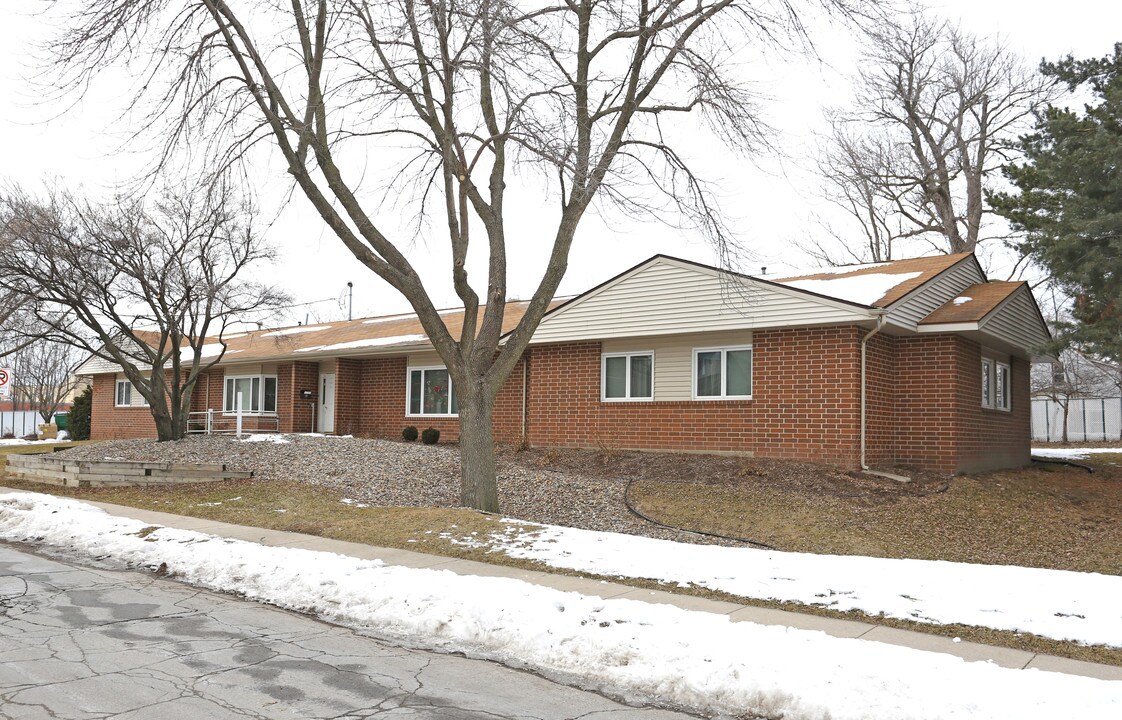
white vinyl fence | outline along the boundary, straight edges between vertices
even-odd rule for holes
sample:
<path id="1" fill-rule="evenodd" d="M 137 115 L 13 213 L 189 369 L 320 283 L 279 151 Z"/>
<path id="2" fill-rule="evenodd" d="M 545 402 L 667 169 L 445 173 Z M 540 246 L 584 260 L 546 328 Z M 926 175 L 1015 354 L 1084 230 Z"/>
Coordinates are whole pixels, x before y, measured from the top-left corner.
<path id="1" fill-rule="evenodd" d="M 42 420 L 37 411 L 29 411 L 18 410 L 14 411 L 0 411 L 0 436 L 14 435 L 17 439 L 36 432 Z"/>
<path id="2" fill-rule="evenodd" d="M 1070 399 L 1068 411 L 1068 441 L 1073 442 L 1122 440 L 1122 397 Z M 1032 434 L 1035 441 L 1061 441 L 1063 437 L 1063 406 L 1058 402 L 1044 398 L 1035 398 L 1032 402 Z"/>

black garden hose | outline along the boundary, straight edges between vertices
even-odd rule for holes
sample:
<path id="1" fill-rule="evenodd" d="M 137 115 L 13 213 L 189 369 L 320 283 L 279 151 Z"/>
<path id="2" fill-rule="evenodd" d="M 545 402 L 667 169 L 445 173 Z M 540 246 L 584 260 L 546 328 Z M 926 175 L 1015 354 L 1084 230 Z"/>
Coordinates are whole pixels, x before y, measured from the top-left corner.
<path id="1" fill-rule="evenodd" d="M 1087 465 L 1068 460 L 1048 458 L 1034 456 L 1030 456 L 1030 461 L 1035 462 L 1066 465 L 1086 470 L 1089 473 L 1093 474 L 1095 471 L 1092 466 Z"/>
<path id="2" fill-rule="evenodd" d="M 632 485 L 637 479 L 632 477 L 626 484 L 624 496 L 624 502 L 627 509 L 634 515 L 639 518 L 662 528 L 709 537 L 743 543 L 765 549 L 778 551 L 778 548 L 756 540 L 685 528 L 667 524 L 657 520 L 639 511 L 632 503 L 629 496 Z"/>

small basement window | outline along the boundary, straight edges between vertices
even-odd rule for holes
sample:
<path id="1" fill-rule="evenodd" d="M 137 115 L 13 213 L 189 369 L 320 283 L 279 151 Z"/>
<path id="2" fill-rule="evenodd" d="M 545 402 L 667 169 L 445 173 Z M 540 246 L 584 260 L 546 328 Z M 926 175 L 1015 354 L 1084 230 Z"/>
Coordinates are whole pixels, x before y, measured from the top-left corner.
<path id="1" fill-rule="evenodd" d="M 640 353 L 612 353 L 602 355 L 602 370 L 601 397 L 602 401 L 649 400 L 653 399 L 653 352 L 642 352 Z"/>
<path id="2" fill-rule="evenodd" d="M 693 366 L 694 392 L 695 399 L 752 399 L 752 346 L 740 347 L 695 349 Z"/>

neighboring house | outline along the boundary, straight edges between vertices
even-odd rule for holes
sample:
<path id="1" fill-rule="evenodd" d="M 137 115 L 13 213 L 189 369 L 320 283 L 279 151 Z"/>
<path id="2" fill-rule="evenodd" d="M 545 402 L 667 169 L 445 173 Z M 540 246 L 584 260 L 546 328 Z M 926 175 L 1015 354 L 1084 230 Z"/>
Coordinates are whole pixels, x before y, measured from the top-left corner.
<path id="1" fill-rule="evenodd" d="M 495 435 L 502 442 L 526 438 L 532 445 L 742 453 L 859 466 L 864 441 L 869 466 L 964 471 L 1023 465 L 1029 462 L 1029 371 L 1032 352 L 1050 337 L 1028 285 L 1016 282 L 989 282 L 972 253 L 824 270 L 794 278 L 751 277 L 659 255 L 552 309 L 542 321 L 524 357 L 500 393 L 495 410 Z M 223 361 L 197 383 L 194 408 L 231 415 L 236 391 L 243 391 L 246 427 L 396 437 L 404 425 L 435 426 L 451 441 L 458 437 L 455 391 L 415 316 L 401 315 L 230 335 Z M 155 435 L 148 413 L 112 366 L 92 359 L 82 369 L 94 379 L 93 438 Z M 512 329 L 526 308 L 523 302 L 507 305 L 506 331 Z M 454 336 L 460 331 L 461 311 L 442 313 Z"/>

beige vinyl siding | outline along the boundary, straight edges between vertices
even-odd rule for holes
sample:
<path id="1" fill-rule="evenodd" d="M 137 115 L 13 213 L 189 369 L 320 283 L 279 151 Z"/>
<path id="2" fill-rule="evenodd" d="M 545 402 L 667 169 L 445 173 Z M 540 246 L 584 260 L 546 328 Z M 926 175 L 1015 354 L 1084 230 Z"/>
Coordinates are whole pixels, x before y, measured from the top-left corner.
<path id="1" fill-rule="evenodd" d="M 320 360 L 319 365 L 319 372 L 322 374 L 332 374 L 336 373 L 337 365 L 337 360 L 334 358 L 327 358 L 329 359 Z"/>
<path id="2" fill-rule="evenodd" d="M 445 362 L 436 351 L 428 351 L 430 352 L 414 353 L 407 355 L 407 366 L 412 367 L 430 367 L 434 366 L 445 367 Z"/>
<path id="3" fill-rule="evenodd" d="M 814 297 L 793 289 L 778 287 L 666 259 L 660 258 L 596 292 L 577 300 L 546 318 L 533 336 L 532 343 L 549 343 L 612 338 L 683 334 L 694 331 L 700 326 L 716 331 L 743 330 L 754 328 L 817 325 L 868 320 L 871 313 L 858 307 Z"/>
<path id="4" fill-rule="evenodd" d="M 897 325 L 913 330 L 917 328 L 919 322 L 972 285 L 986 281 L 973 258 L 967 257 L 926 284 L 913 292 L 911 296 L 898 303 L 888 314 L 889 321 Z"/>
<path id="5" fill-rule="evenodd" d="M 1019 289 L 983 322 L 980 327 L 983 332 L 1005 341 L 1030 353 L 1035 351 L 1049 339 L 1027 286 Z"/>
<path id="6" fill-rule="evenodd" d="M 698 348 L 708 348 L 751 345 L 752 341 L 752 331 L 735 331 L 712 332 L 606 340 L 602 344 L 602 353 L 620 353 L 654 351 L 654 401 L 679 401 L 692 399 L 693 364 L 693 349 Z"/>
<path id="7" fill-rule="evenodd" d="M 130 407 L 148 407 L 145 402 L 138 389 L 134 386 L 131 392 Z M 116 407 L 116 398 L 117 382 L 122 381 L 127 381 L 128 379 L 124 373 L 118 373 L 115 375 L 114 388 L 114 404 Z"/>

